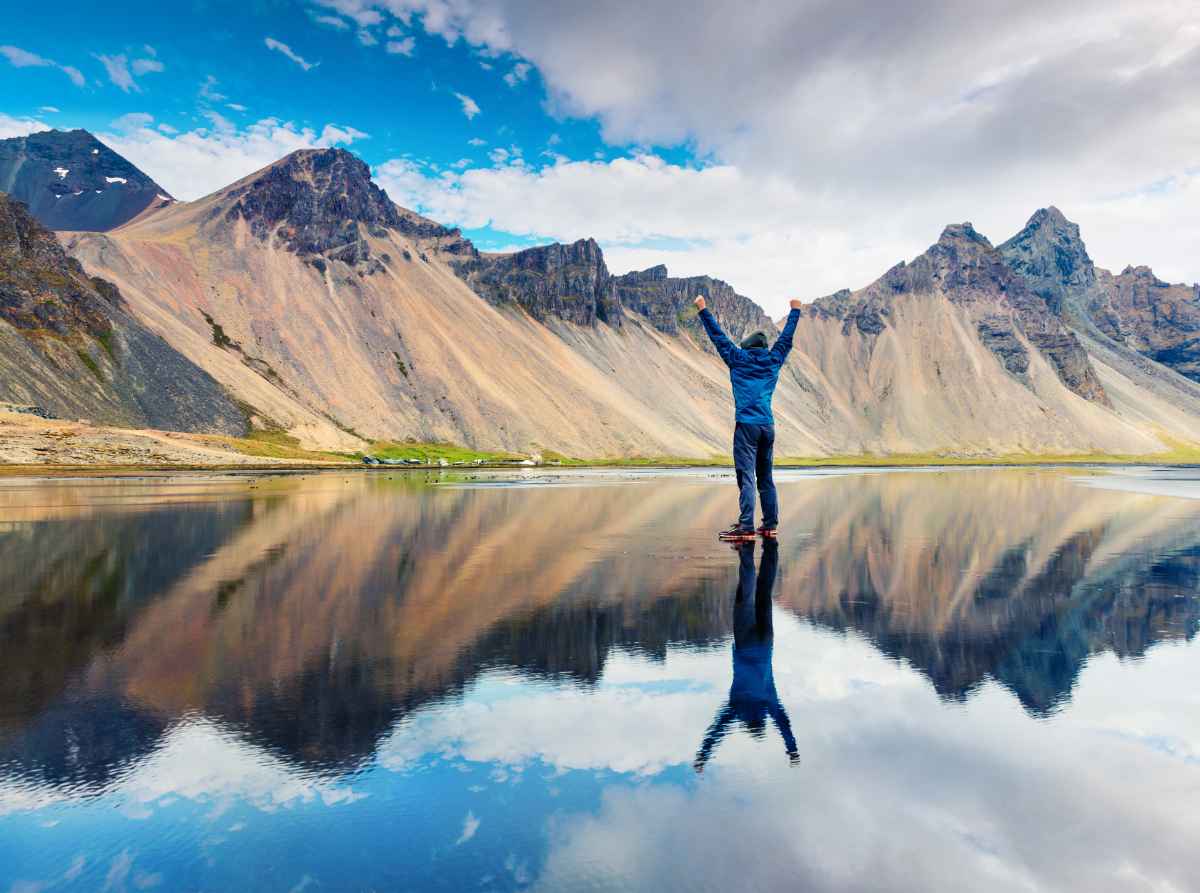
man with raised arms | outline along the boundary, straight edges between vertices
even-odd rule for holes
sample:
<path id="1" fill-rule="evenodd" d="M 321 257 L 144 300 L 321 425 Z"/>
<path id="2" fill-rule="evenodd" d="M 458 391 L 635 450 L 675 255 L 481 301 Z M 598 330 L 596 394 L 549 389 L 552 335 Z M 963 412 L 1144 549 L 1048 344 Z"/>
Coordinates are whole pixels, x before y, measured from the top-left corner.
<path id="1" fill-rule="evenodd" d="M 755 332 L 736 346 L 727 336 L 706 304 L 706 299 L 702 294 L 694 301 L 706 331 L 721 358 L 729 368 L 736 412 L 733 446 L 733 455 L 739 492 L 739 520 L 718 536 L 731 542 L 754 539 L 755 494 L 756 489 L 762 505 L 762 524 L 756 531 L 766 539 L 777 536 L 778 518 L 778 503 L 772 468 L 775 433 L 771 402 L 781 369 L 792 347 L 794 331 L 800 316 L 801 301 L 794 299 L 789 302 L 791 308 L 783 330 L 769 348 L 765 332 Z"/>

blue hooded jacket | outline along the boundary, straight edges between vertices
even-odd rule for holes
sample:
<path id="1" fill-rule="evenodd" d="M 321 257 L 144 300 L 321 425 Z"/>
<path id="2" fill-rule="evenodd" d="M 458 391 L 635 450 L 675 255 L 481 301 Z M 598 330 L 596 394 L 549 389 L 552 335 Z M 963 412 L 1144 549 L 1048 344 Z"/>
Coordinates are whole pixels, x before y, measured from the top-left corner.
<path id="1" fill-rule="evenodd" d="M 800 310 L 792 308 L 781 333 L 770 349 L 760 348 L 743 349 L 734 344 L 723 331 L 710 310 L 706 308 L 700 312 L 699 316 L 718 353 L 729 368 L 736 409 L 736 422 L 772 426 L 774 422 L 771 406 L 773 395 L 781 368 L 792 348 L 794 331 L 800 316 Z"/>

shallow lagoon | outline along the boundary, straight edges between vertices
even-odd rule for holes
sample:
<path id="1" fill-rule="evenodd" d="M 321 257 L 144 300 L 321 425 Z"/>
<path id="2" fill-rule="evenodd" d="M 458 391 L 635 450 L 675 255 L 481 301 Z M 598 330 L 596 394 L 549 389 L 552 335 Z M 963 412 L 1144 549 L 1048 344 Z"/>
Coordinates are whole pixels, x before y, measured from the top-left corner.
<path id="1" fill-rule="evenodd" d="M 777 550 L 735 551 L 712 535 L 732 518 L 736 493 L 727 472 L 484 473 L 457 478 L 387 473 L 0 481 L 0 890 L 767 890 L 1190 890 L 1200 875 L 1200 645 L 1200 471 L 962 470 L 780 473 L 783 536 Z"/>

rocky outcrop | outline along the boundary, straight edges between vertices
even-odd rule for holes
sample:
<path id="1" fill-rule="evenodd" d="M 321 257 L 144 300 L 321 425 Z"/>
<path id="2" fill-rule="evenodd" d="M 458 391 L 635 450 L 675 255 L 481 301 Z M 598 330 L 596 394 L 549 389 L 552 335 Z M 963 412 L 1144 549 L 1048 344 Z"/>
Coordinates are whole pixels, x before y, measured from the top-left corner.
<path id="1" fill-rule="evenodd" d="M 655 328 L 671 336 L 687 330 L 707 351 L 712 349 L 692 304 L 697 296 L 706 296 L 709 307 L 730 337 L 739 340 L 756 331 L 772 332 L 775 326 L 761 308 L 751 300 L 739 294 L 725 282 L 706 276 L 671 278 L 665 265 L 659 265 L 645 270 L 628 273 L 615 278 L 617 293 L 623 307 L 636 312 L 647 318 Z"/>
<path id="2" fill-rule="evenodd" d="M 0 194 L 0 401 L 37 405 L 56 417 L 72 419 L 82 417 L 103 423 L 184 431 L 207 431 L 241 434 L 246 430 L 245 415 L 213 379 L 129 314 L 118 290 L 106 280 L 87 276 L 77 260 L 66 255 L 53 234 L 42 227 L 21 203 Z"/>
<path id="3" fill-rule="evenodd" d="M 71 231 L 104 231 L 120 226 L 152 206 L 163 206 L 174 202 L 169 193 L 127 160 L 107 147 L 88 132 L 82 129 L 69 131 L 50 130 L 0 141 L 0 189 L 28 206 L 34 218 L 49 229 Z"/>
<path id="4" fill-rule="evenodd" d="M 481 254 L 450 242 L 451 264 L 472 289 L 495 306 L 518 305 L 541 322 L 553 317 L 588 327 L 602 322 L 619 329 L 628 311 L 642 316 L 657 330 L 673 337 L 687 331 L 704 350 L 712 350 L 692 304 L 697 296 L 705 295 L 713 312 L 731 338 L 739 339 L 757 330 L 774 331 L 774 324 L 756 303 L 734 291 L 727 283 L 707 276 L 672 278 L 664 265 L 616 276 L 609 274 L 602 251 L 594 239 L 583 239 L 569 245 L 556 243 L 502 255 Z"/>
<path id="5" fill-rule="evenodd" d="M 606 266 L 601 249 L 594 239 L 582 239 L 569 245 L 556 243 L 507 254 L 477 254 L 466 261 L 455 265 L 460 276 L 482 297 L 494 305 L 518 305 L 540 322 L 552 317 L 590 327 L 601 321 L 615 328 L 621 327 L 623 314 L 615 283 Z"/>
<path id="6" fill-rule="evenodd" d="M 1087 309 L 1095 325 L 1108 336 L 1147 357 L 1170 368 L 1195 381 L 1200 382 L 1200 285 L 1170 284 L 1159 279 L 1145 266 L 1129 266 L 1118 275 L 1099 269 L 1095 290 L 1091 293 Z"/>
<path id="7" fill-rule="evenodd" d="M 1148 267 L 1127 267 L 1119 276 L 1095 267 L 1080 236 L 1079 227 L 1053 206 L 1036 211 L 1022 231 L 999 247 L 1000 253 L 1036 295 L 1044 300 L 1051 311 L 1069 323 L 1103 335 L 1120 345 L 1193 379 L 1200 382 L 1200 285 L 1169 284 L 1158 279 Z"/>
<path id="8" fill-rule="evenodd" d="M 1005 261 L 1046 304 L 1051 313 L 1065 318 L 1078 307 L 1095 285 L 1097 272 L 1081 238 L 1078 225 L 1070 221 L 1053 205 L 1035 212 L 1021 231 L 997 248 Z"/>
<path id="9" fill-rule="evenodd" d="M 367 235 L 384 236 L 389 228 L 416 239 L 439 239 L 453 237 L 457 232 L 395 205 L 383 190 L 372 182 L 368 165 L 343 149 L 298 150 L 228 190 L 228 201 L 215 209 L 226 221 L 245 220 L 254 236 L 264 240 L 275 238 L 296 254 L 343 261 L 348 264 L 367 263 L 373 271 L 379 269 L 379 260 L 372 261 Z"/>

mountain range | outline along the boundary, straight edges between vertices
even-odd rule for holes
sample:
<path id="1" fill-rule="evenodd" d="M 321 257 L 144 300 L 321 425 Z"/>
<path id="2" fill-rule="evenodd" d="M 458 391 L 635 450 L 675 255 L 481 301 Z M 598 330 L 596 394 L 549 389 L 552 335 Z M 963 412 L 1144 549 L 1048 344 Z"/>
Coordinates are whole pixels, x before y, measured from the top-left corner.
<path id="1" fill-rule="evenodd" d="M 0 142 L 0 179 L 43 226 L 59 229 L 62 246 L 90 277 L 101 277 L 130 323 L 155 334 L 179 362 L 220 386 L 200 389 L 174 372 L 146 383 L 154 393 L 189 391 L 189 412 L 169 421 L 75 408 L 105 421 L 237 433 L 238 426 L 286 432 L 312 448 L 356 450 L 375 440 L 447 441 L 475 447 L 586 456 L 704 456 L 727 453 L 733 412 L 726 371 L 699 328 L 691 301 L 703 293 L 732 338 L 774 325 L 758 305 L 718 279 L 671 277 L 663 266 L 615 276 L 592 238 L 501 254 L 482 253 L 460 232 L 395 205 L 373 181 L 367 164 L 343 149 L 300 150 L 196 202 L 175 202 L 146 176 L 81 131 L 51 132 Z M 1051 206 L 1036 212 L 1022 231 L 996 247 L 968 223 L 950 225 L 927 251 L 857 291 L 844 290 L 805 305 L 775 401 L 780 455 L 797 457 L 843 454 L 951 453 L 961 455 L 1101 453 L 1143 456 L 1200 443 L 1200 286 L 1167 285 L 1142 266 L 1116 274 L 1094 267 L 1076 225 Z M 100 168 L 137 186 L 140 198 L 106 214 L 62 204 L 70 179 Z M 0 365 L 0 400 L 45 401 L 10 364 Z M 14 345 L 46 342 L 5 315 L 0 333 Z M 5 282 L 4 306 L 28 304 L 35 288 Z M 81 317 L 70 337 L 96 340 Z M 96 384 L 117 380 L 105 365 Z"/>

